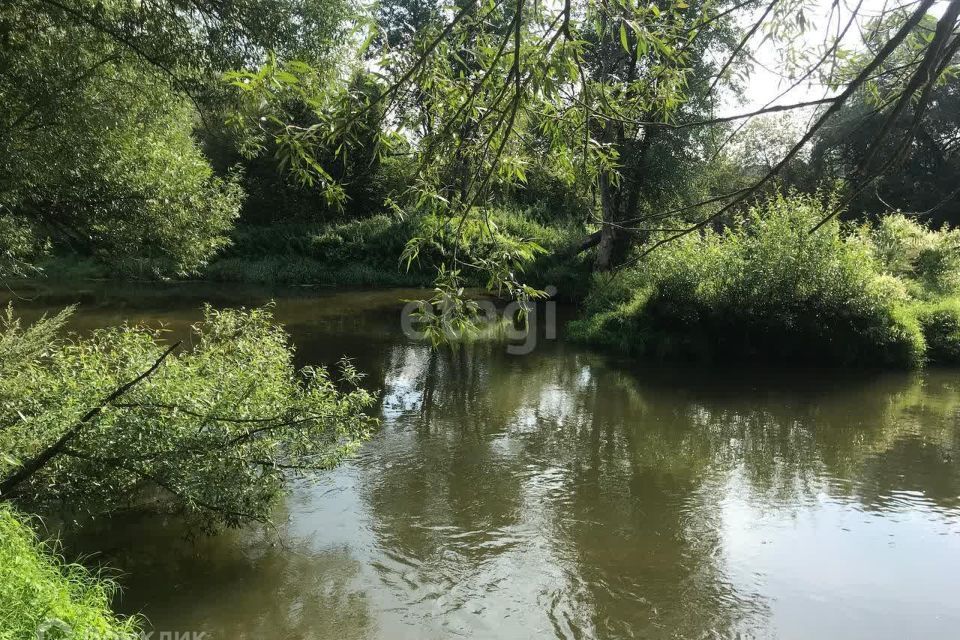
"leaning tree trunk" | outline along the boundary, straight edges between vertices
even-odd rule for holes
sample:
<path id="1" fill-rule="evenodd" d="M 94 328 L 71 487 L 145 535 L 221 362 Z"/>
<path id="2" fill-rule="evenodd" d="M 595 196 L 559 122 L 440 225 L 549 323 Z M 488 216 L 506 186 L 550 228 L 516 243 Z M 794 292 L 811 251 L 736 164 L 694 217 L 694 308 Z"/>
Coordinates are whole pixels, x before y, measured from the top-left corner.
<path id="1" fill-rule="evenodd" d="M 622 220 L 621 211 L 621 183 L 614 179 L 609 171 L 602 171 L 599 176 L 598 187 L 601 198 L 601 223 L 600 238 L 595 263 L 595 271 L 609 271 L 614 265 L 619 241 L 622 234 L 618 223 Z M 602 137 L 603 141 L 615 141 L 618 148 L 622 151 L 623 147 L 623 136 L 622 125 L 613 125 L 609 122 L 604 125 Z"/>

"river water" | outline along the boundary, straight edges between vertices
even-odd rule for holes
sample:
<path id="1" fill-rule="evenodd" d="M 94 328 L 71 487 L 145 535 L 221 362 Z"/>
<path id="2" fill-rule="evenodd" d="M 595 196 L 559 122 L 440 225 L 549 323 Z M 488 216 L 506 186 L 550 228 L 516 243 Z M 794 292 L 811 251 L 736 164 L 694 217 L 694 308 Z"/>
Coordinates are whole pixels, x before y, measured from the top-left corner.
<path id="1" fill-rule="evenodd" d="M 276 299 L 275 314 L 291 334 L 301 363 L 332 363 L 349 354 L 381 393 L 382 428 L 353 460 L 314 483 L 298 485 L 278 513 L 276 529 L 253 528 L 195 540 L 169 520 L 119 520 L 83 529 L 76 545 L 124 572 L 118 610 L 145 613 L 157 633 L 204 633 L 211 639 L 641 638 L 785 637 L 853 638 L 958 637 L 960 620 L 960 370 L 901 373 L 674 368 L 625 363 L 562 341 L 542 341 L 529 355 L 509 355 L 502 344 L 481 344 L 441 353 L 403 337 L 399 315 L 403 299 L 423 295 L 417 291 L 296 292 L 197 285 L 126 287 L 86 285 L 20 289 L 14 305 L 27 316 L 71 302 L 81 303 L 73 327 L 81 331 L 126 320 L 167 325 L 175 335 L 199 318 L 201 301 L 246 307 Z"/>

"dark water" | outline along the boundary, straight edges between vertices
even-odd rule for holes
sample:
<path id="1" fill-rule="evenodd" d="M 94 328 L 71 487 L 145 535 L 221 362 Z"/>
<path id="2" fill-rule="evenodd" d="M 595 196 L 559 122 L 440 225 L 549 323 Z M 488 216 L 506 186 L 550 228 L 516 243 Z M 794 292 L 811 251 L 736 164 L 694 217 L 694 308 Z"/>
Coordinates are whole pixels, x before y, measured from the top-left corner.
<path id="1" fill-rule="evenodd" d="M 198 318 L 200 301 L 247 306 L 277 297 L 276 315 L 291 332 L 303 363 L 329 363 L 348 353 L 382 391 L 382 429 L 356 459 L 312 485 L 298 486 L 277 516 L 278 530 L 253 529 L 190 542 L 173 521 L 112 522 L 105 531 L 86 532 L 105 559 L 126 571 L 121 610 L 146 614 L 159 632 L 207 632 L 206 639 L 606 638 L 819 637 L 853 638 L 958 637 L 960 623 L 960 371 L 903 374 L 675 369 L 627 366 L 563 342 L 544 342 L 529 356 L 510 356 L 501 345 L 476 345 L 456 353 L 434 352 L 403 337 L 399 325 L 400 300 L 418 292 L 290 293 L 182 285 L 138 291 L 109 287 L 43 292 L 24 290 L 16 306 L 28 314 L 66 302 L 82 301 L 75 327 L 82 330 L 127 319 L 168 324 L 176 333 Z"/>

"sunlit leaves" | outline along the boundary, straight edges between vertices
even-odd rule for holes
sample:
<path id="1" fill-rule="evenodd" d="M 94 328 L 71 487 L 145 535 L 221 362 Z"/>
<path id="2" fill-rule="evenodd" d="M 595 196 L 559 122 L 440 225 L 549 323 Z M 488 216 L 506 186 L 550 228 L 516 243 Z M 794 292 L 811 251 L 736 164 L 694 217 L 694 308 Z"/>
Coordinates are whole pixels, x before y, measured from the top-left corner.
<path id="1" fill-rule="evenodd" d="M 483 209 L 495 192 L 525 184 L 532 163 L 548 164 L 562 182 L 588 190 L 600 183 L 619 186 L 621 166 L 630 145 L 646 138 L 646 122 L 672 122 L 689 102 L 691 76 L 710 40 L 700 34 L 727 26 L 712 2 L 602 3 L 586 0 L 568 5 L 498 0 L 487 3 L 469 3 L 416 13 L 424 20 L 412 34 L 386 23 L 386 38 L 373 37 L 372 27 L 361 48 L 369 57 L 354 72 L 379 75 L 378 92 L 366 96 L 350 92 L 348 83 L 324 70 L 294 70 L 295 83 L 278 73 L 285 67 L 272 59 L 258 69 L 229 77 L 253 108 L 246 122 L 281 152 L 280 164 L 302 181 L 316 179 L 327 189 L 334 183 L 308 159 L 312 150 L 332 146 L 340 153 L 357 153 L 350 133 L 358 121 L 375 112 L 381 120 L 372 141 L 377 153 L 409 149 L 415 176 L 404 193 L 391 195 L 391 207 L 419 220 L 419 232 L 410 241 L 403 260 L 408 263 L 423 256 L 425 247 L 440 258 L 441 277 L 458 283 L 464 271 L 480 272 L 492 290 L 524 298 L 529 296 L 518 275 L 538 251 L 520 239 L 491 229 Z M 286 105 L 292 102 L 310 106 L 313 123 L 304 129 L 292 125 Z M 379 57 L 372 42 L 382 42 Z M 456 292 L 455 283 L 443 286 Z"/>
<path id="2" fill-rule="evenodd" d="M 198 111 L 169 74 L 124 47 L 110 32 L 70 14 L 24 2 L 13 2 L 0 7 L 0 21 L 13 36 L 0 47 L 0 101 L 4 106 L 0 122 L 0 217 L 2 262 L 21 261 L 21 273 L 52 237 L 78 251 L 100 258 L 118 270 L 138 275 L 167 276 L 192 273 L 228 242 L 225 233 L 237 215 L 242 199 L 235 173 L 216 175 L 193 136 Z M 68 3 L 86 17 L 87 3 Z M 104 10 L 119 10 L 121 3 L 111 3 Z"/>
<path id="3" fill-rule="evenodd" d="M 285 333 L 274 324 L 268 310 L 220 311 L 207 308 L 204 320 L 195 326 L 190 351 L 167 358 L 163 366 L 84 427 L 64 451 L 17 490 L 22 502 L 62 505 L 97 514 L 124 508 L 151 508 L 183 514 L 202 527 L 237 524 L 250 520 L 267 520 L 274 502 L 287 489 L 289 478 L 335 465 L 364 439 L 376 422 L 366 414 L 374 396 L 357 386 L 361 376 L 351 363 L 343 361 L 339 378 L 319 367 L 296 370 Z M 10 455 L 0 462 L 0 479 L 16 467 L 16 459 L 29 459 L 52 444 L 114 389 L 143 372 L 164 348 L 161 333 L 140 326 L 97 330 L 91 337 L 64 340 L 54 337 L 64 319 L 63 315 L 23 329 L 11 315 L 0 331 L 0 448 Z"/>

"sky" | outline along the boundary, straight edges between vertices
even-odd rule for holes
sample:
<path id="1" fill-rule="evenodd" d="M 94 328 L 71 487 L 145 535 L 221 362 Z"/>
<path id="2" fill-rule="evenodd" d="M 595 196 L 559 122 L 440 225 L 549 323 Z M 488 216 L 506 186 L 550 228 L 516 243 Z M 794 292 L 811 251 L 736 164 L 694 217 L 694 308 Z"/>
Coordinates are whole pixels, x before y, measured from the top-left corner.
<path id="1" fill-rule="evenodd" d="M 730 97 L 725 99 L 718 115 L 729 115 L 751 111 L 765 107 L 769 104 L 789 104 L 822 98 L 831 95 L 826 87 L 819 83 L 814 75 L 807 81 L 789 91 L 793 81 L 783 77 L 782 55 L 785 49 L 784 45 L 763 40 L 762 34 L 758 33 L 750 43 L 754 68 L 747 82 L 744 103 L 740 104 Z M 831 18 L 831 0 L 813 0 L 806 4 L 805 16 L 814 24 L 801 36 L 796 45 L 797 49 L 804 50 L 815 60 L 823 53 L 825 45 L 829 47 L 835 39 L 838 29 L 842 31 L 850 19 L 853 10 L 857 5 L 857 0 L 839 0 L 838 9 Z M 881 14 L 885 7 L 889 9 L 914 3 L 909 0 L 863 0 L 856 20 L 847 31 L 841 43 L 846 48 L 859 48 L 863 45 L 860 28 L 871 18 Z M 941 15 L 947 3 L 942 1 L 935 3 L 932 14 Z"/>

